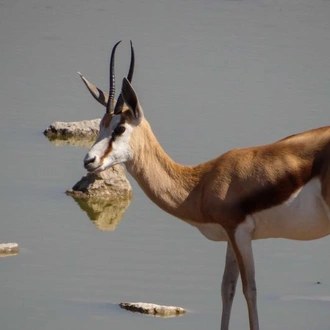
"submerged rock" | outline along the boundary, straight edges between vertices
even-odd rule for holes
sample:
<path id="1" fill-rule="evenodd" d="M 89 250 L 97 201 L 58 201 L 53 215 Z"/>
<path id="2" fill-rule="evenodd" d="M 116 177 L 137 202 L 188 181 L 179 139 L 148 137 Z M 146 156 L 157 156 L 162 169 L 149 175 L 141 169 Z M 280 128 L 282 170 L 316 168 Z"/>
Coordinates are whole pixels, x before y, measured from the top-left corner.
<path id="1" fill-rule="evenodd" d="M 181 316 L 186 313 L 186 310 L 180 307 L 172 306 L 159 305 L 150 303 L 136 302 L 123 302 L 118 305 L 122 308 L 136 313 L 139 313 L 151 315 L 159 317 L 170 317 Z"/>
<path id="2" fill-rule="evenodd" d="M 17 243 L 3 243 L 1 244 L 0 245 L 0 257 L 10 256 L 15 255 L 17 255 L 19 251 L 19 247 Z"/>

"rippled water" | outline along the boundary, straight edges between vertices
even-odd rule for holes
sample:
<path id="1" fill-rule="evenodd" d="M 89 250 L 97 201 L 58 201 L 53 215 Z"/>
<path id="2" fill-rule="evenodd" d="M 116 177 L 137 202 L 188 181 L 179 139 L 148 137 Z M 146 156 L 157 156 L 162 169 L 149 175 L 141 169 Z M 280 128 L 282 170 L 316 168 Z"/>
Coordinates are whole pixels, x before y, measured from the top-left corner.
<path id="1" fill-rule="evenodd" d="M 330 0 L 252 0 L 162 1 L 140 0 L 131 1 L 25 0 L 0 0 L 0 139 L 1 165 L 0 170 L 1 242 L 18 242 L 22 248 L 19 256 L 0 259 L 0 330 L 105 329 L 218 329 L 220 321 L 220 285 L 225 253 L 225 244 L 209 242 L 193 228 L 165 214 L 150 202 L 132 180 L 135 195 L 115 230 L 100 230 L 100 224 L 89 219 L 86 209 L 64 194 L 84 173 L 82 162 L 86 150 L 80 147 L 54 146 L 41 133 L 51 122 L 89 119 L 101 116 L 103 110 L 90 96 L 75 72 L 80 71 L 99 86 L 106 89 L 109 51 L 116 41 L 124 39 L 117 56 L 117 75 L 120 79 L 127 72 L 129 60 L 129 38 L 134 42 L 137 60 L 133 83 L 139 95 L 147 117 L 163 146 L 173 158 L 182 163 L 195 164 L 233 148 L 265 143 L 296 132 L 330 123 L 330 19 Z M 256 241 L 255 246 L 260 321 L 262 329 L 329 330 L 330 265 L 329 260 L 330 238 L 305 243 L 279 240 Z M 141 301 L 182 306 L 191 312 L 182 317 L 164 320 L 131 314 L 116 307 L 120 301 Z M 231 329 L 247 329 L 247 314 L 244 300 L 239 289 L 234 304 Z"/>

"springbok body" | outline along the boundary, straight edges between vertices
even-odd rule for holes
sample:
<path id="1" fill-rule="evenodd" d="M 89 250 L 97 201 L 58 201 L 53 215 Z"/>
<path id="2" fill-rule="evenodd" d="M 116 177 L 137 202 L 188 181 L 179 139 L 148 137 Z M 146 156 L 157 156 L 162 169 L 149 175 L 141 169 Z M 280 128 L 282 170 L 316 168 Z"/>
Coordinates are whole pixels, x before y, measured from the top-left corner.
<path id="1" fill-rule="evenodd" d="M 165 211 L 198 228 L 206 238 L 216 241 L 227 241 L 226 263 L 222 283 L 222 309 L 221 330 L 228 330 L 232 303 L 239 273 L 242 281 L 243 292 L 247 302 L 249 317 L 250 330 L 259 330 L 254 264 L 251 240 L 265 238 L 283 238 L 299 240 L 310 240 L 330 235 L 330 126 L 315 129 L 291 136 L 271 144 L 249 148 L 232 150 L 214 159 L 195 166 L 185 166 L 177 164 L 162 149 L 145 117 L 137 96 L 130 83 L 134 67 L 131 63 L 129 78 L 124 78 L 121 93 L 115 107 L 113 98 L 114 92 L 114 75 L 113 66 L 115 46 L 111 57 L 110 72 L 110 90 L 109 95 L 103 92 L 82 77 L 91 94 L 108 109 L 101 122 L 99 136 L 84 159 L 85 168 L 91 172 L 98 172 L 119 163 L 124 163 L 127 169 L 152 201 Z M 132 62 L 134 65 L 134 53 L 132 48 Z"/>

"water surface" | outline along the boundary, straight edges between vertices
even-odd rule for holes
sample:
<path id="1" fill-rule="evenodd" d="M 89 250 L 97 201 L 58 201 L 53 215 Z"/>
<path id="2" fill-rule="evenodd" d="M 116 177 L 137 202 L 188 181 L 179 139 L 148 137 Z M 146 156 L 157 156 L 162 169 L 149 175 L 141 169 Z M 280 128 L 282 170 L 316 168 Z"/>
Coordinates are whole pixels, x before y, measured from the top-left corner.
<path id="1" fill-rule="evenodd" d="M 147 117 L 163 146 L 173 158 L 182 163 L 193 164 L 206 160 L 232 148 L 266 143 L 303 130 L 330 124 L 330 82 L 330 0 L 259 0 L 155 1 L 147 0 L 95 1 L 73 0 L 0 0 L 0 149 L 1 153 L 0 184 L 1 223 L 0 242 L 18 242 L 22 250 L 18 256 L 0 260 L 0 328 L 4 330 L 111 329 L 219 329 L 221 307 L 220 286 L 225 254 L 225 244 L 209 242 L 193 228 L 165 214 L 150 202 L 132 180 L 134 198 L 114 231 L 100 231 L 74 200 L 64 194 L 84 173 L 82 162 L 86 150 L 78 147 L 54 147 L 41 133 L 46 126 L 56 120 L 64 121 L 89 119 L 101 116 L 103 110 L 90 96 L 76 74 L 78 70 L 102 88 L 107 89 L 108 56 L 112 45 L 121 38 L 125 41 L 118 50 L 117 73 L 119 80 L 127 72 L 129 60 L 129 39 L 134 41 L 137 61 L 133 83 L 139 95 Z M 329 330 L 330 265 L 329 260 L 330 238 L 304 243 L 281 240 L 256 241 L 255 246 L 260 322 L 263 329 Z M 164 320 L 136 315 L 120 310 L 117 304 L 122 301 L 141 301 L 182 306 L 191 312 L 182 317 Z M 239 288 L 233 310 L 231 329 L 247 329 L 247 314 L 244 300 Z"/>

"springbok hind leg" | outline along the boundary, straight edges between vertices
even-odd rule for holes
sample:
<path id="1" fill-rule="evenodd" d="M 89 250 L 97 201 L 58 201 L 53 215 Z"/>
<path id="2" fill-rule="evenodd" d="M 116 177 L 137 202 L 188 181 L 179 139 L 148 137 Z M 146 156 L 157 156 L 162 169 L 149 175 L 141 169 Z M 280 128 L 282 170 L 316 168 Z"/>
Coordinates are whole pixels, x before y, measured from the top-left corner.
<path id="1" fill-rule="evenodd" d="M 236 286 L 239 273 L 239 270 L 236 258 L 235 253 L 230 243 L 228 241 L 226 257 L 226 262 L 222 282 L 221 292 L 222 294 L 222 311 L 221 326 L 221 330 L 228 330 L 229 328 L 230 315 L 234 296 L 235 294 Z"/>
<path id="2" fill-rule="evenodd" d="M 247 302 L 249 318 L 250 330 L 259 330 L 259 326 L 257 306 L 257 292 L 255 278 L 255 274 L 253 254 L 252 247 L 252 239 L 254 228 L 254 223 L 252 219 L 247 218 L 246 221 L 241 224 L 237 227 L 235 232 L 231 235 L 230 239 L 236 256 L 239 268 L 242 281 L 243 293 Z"/>

